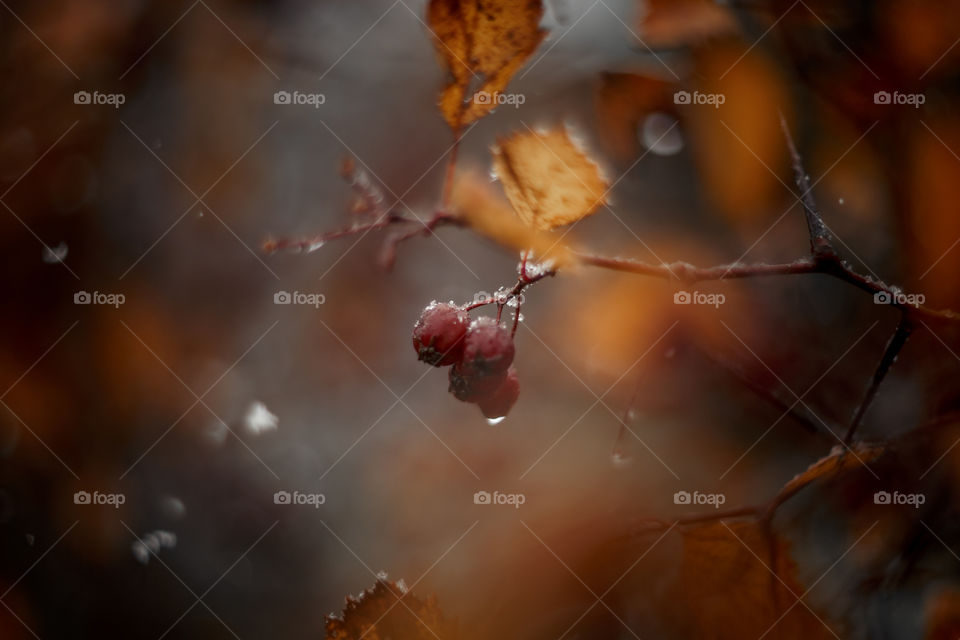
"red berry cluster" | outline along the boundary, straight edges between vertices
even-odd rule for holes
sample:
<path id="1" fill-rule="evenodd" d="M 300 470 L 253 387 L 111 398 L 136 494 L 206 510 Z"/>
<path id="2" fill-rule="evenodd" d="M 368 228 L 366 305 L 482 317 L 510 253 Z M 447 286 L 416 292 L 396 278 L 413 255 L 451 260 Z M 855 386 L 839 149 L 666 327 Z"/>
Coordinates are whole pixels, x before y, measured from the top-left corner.
<path id="1" fill-rule="evenodd" d="M 482 317 L 472 322 L 466 310 L 453 304 L 434 302 L 425 308 L 415 326 L 413 333 L 413 344 L 420 360 L 434 366 L 451 366 L 449 391 L 459 400 L 477 404 L 486 418 L 493 419 L 505 417 L 519 397 L 519 384 L 515 368 L 511 366 L 515 353 L 512 331 L 492 318 Z"/>

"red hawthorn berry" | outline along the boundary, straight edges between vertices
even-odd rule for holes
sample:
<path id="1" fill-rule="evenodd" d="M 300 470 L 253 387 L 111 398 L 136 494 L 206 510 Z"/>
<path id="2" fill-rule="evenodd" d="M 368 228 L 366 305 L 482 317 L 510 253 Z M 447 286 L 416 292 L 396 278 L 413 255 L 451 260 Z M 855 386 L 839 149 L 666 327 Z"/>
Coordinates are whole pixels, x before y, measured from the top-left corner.
<path id="1" fill-rule="evenodd" d="M 506 372 L 486 375 L 479 374 L 475 369 L 465 366 L 461 363 L 456 363 L 451 369 L 449 375 L 449 392 L 461 401 L 475 403 L 492 396 L 504 382 L 507 376 Z"/>
<path id="2" fill-rule="evenodd" d="M 412 337 L 413 345 L 418 355 L 418 359 L 433 366 L 446 366 L 461 361 L 464 341 L 470 322 L 468 313 L 454 304 L 433 302 L 424 309 L 414 328 Z"/>
<path id="3" fill-rule="evenodd" d="M 503 381 L 497 389 L 489 396 L 480 400 L 477 404 L 485 417 L 491 420 L 504 417 L 507 415 L 517 400 L 519 395 L 519 384 L 516 370 L 514 367 L 510 367 Z"/>
<path id="4" fill-rule="evenodd" d="M 462 367 L 464 371 L 470 370 L 476 373 L 477 377 L 505 373 L 512 363 L 515 353 L 515 348 L 510 329 L 489 317 L 481 317 L 471 323 L 463 344 Z"/>

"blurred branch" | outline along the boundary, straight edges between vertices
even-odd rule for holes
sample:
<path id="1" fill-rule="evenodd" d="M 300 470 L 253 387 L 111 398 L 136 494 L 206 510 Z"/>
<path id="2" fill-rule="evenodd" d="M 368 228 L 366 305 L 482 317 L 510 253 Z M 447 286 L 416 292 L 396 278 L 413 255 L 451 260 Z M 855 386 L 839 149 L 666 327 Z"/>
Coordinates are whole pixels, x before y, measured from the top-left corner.
<path id="1" fill-rule="evenodd" d="M 751 377 L 727 360 L 713 354 L 699 346 L 697 350 L 708 360 L 735 378 L 747 388 L 775 408 L 783 413 L 784 417 L 789 417 L 807 432 L 823 437 L 828 436 L 818 426 L 814 417 L 810 415 L 805 406 L 802 410 L 798 410 L 795 403 L 791 405 L 779 398 L 766 386 Z"/>
<path id="2" fill-rule="evenodd" d="M 864 415 L 875 397 L 880 385 L 912 332 L 913 327 L 906 315 L 904 315 L 887 345 L 875 372 L 873 378 L 864 398 L 861 402 L 856 411 L 844 439 L 844 443 L 849 444 L 852 440 L 855 433 Z"/>

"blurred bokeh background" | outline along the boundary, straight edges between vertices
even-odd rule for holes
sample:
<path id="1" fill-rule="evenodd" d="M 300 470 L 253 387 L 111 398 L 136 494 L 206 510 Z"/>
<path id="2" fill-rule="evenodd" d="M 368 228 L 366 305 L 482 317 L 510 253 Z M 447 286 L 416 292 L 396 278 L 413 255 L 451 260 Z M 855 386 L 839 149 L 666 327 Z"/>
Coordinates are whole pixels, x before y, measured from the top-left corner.
<path id="1" fill-rule="evenodd" d="M 697 286 L 727 296 L 719 308 L 673 304 L 679 284 L 583 268 L 545 280 L 528 290 L 517 342 L 521 397 L 508 419 L 494 426 L 446 393 L 446 375 L 416 362 L 409 335 L 420 309 L 433 299 L 464 301 L 515 281 L 517 256 L 457 228 L 403 244 L 392 272 L 378 267 L 383 235 L 349 237 L 309 253 L 268 255 L 260 249 L 267 237 L 297 237 L 350 224 L 351 190 L 338 173 L 349 155 L 398 208 L 425 217 L 437 208 L 453 137 L 434 105 L 444 78 L 426 27 L 424 1 L 52 0 L 40 3 L 5 0 L 0 8 L 0 238 L 3 256 L 0 375 L 0 622 L 3 637 L 321 638 L 325 617 L 384 573 L 438 599 L 472 637 L 633 637 L 631 628 L 682 637 L 623 595 L 614 607 L 625 625 L 602 606 L 576 621 L 607 587 L 582 585 L 594 551 L 648 521 L 692 512 L 673 500 L 677 490 L 724 494 L 726 508 L 766 503 L 790 477 L 829 451 L 849 421 L 898 319 L 895 311 L 832 279 L 795 276 Z M 780 124 L 781 113 L 795 135 L 825 218 L 854 269 L 925 295 L 930 306 L 960 308 L 960 166 L 958 6 L 956 2 L 796 3 L 773 1 L 730 7 L 695 1 L 547 0 L 547 39 L 509 86 L 525 103 L 501 108 L 466 132 L 459 165 L 487 171 L 497 134 L 565 123 L 615 182 L 611 206 L 574 226 L 569 238 L 599 254 L 702 264 L 793 260 L 809 250 Z M 956 329 L 941 325 L 913 336 L 864 421 L 865 438 L 896 438 L 955 409 L 960 345 Z M 804 579 L 812 583 L 849 545 L 848 535 L 818 534 Z M 868 593 L 825 591 L 822 599 L 846 637 L 867 633 L 843 618 L 870 598 Z M 926 605 L 920 596 L 905 602 L 890 637 L 919 637 Z M 479 490 L 524 494 L 521 509 L 473 504 Z M 321 506 L 275 504 L 277 491 L 324 494 Z M 323 94 L 323 105 L 274 104 L 277 91 Z M 323 294 L 320 306 L 274 304 L 280 291 Z M 675 103 L 676 90 L 726 96 L 721 106 Z M 632 579 L 655 585 L 666 565 L 639 563 Z M 123 496 L 121 505 L 76 504 L 75 493 Z M 882 91 L 924 97 L 922 105 L 877 103 Z M 112 296 L 120 305 L 75 303 L 77 292 Z M 628 553 L 602 569 L 617 577 L 637 560 Z M 612 456 L 622 420 L 629 426 L 622 459 Z M 851 568 L 822 590 L 860 581 Z"/>

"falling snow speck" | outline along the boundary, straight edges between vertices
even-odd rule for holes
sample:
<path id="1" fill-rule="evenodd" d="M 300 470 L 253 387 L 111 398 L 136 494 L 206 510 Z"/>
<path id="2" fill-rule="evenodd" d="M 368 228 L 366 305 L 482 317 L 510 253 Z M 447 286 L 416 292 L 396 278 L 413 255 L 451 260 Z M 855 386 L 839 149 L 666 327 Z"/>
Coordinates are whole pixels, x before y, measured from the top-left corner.
<path id="1" fill-rule="evenodd" d="M 161 500 L 161 509 L 166 516 L 172 519 L 180 519 L 185 515 L 186 509 L 182 500 L 175 496 L 168 495 L 163 497 Z"/>
<path id="2" fill-rule="evenodd" d="M 619 467 L 624 467 L 629 466 L 632 462 L 632 458 L 623 454 L 619 452 L 614 452 L 611 457 L 611 460 L 614 466 Z"/>
<path id="3" fill-rule="evenodd" d="M 66 259 L 68 252 L 68 246 L 65 242 L 61 242 L 57 246 L 53 247 L 44 246 L 42 252 L 42 258 L 45 263 L 50 264 L 54 264 L 62 262 Z"/>
<path id="4" fill-rule="evenodd" d="M 136 560 L 144 565 L 148 564 L 151 555 L 157 555 L 163 549 L 174 549 L 177 543 L 177 537 L 175 533 L 165 530 L 157 530 L 146 534 L 139 539 L 134 541 L 131 546 L 131 550 Z"/>
<path id="5" fill-rule="evenodd" d="M 253 435 L 258 435 L 267 431 L 272 431 L 277 429 L 278 425 L 278 417 L 274 414 L 259 400 L 251 404 L 244 418 L 244 425 L 247 431 Z"/>

